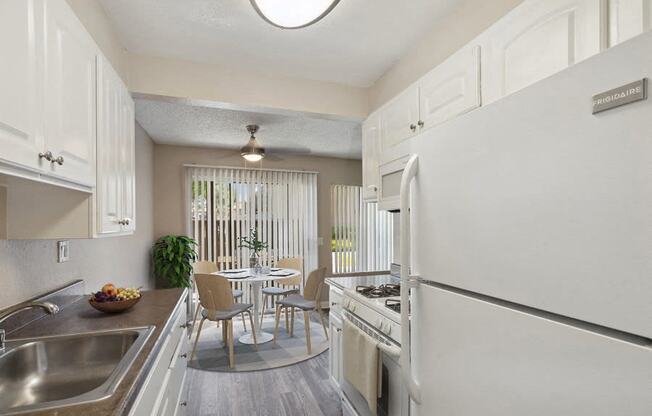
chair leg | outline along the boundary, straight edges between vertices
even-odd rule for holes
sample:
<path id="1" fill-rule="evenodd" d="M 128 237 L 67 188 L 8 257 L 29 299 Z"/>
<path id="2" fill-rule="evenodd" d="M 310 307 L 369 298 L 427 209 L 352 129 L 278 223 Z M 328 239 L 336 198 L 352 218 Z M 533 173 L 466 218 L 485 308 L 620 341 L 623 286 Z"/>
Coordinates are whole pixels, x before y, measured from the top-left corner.
<path id="1" fill-rule="evenodd" d="M 192 322 L 193 328 L 195 324 L 201 308 L 201 305 L 198 303 L 196 306 L 194 317 Z"/>
<path id="2" fill-rule="evenodd" d="M 252 334 L 254 342 L 254 346 L 256 350 L 258 350 L 257 343 L 256 332 L 254 327 L 253 320 L 252 312 L 249 310 L 248 312 L 251 326 L 252 330 Z"/>
<path id="3" fill-rule="evenodd" d="M 228 326 L 228 333 L 229 355 L 229 366 L 231 369 L 234 368 L 235 364 L 234 357 L 234 348 L 233 327 L 233 319 L 226 321 Z"/>
<path id="4" fill-rule="evenodd" d="M 291 314 L 290 333 L 290 337 L 294 336 L 293 335 L 294 327 L 295 314 L 295 310 L 294 307 L 291 307 Z"/>
<path id="5" fill-rule="evenodd" d="M 308 355 L 312 354 L 311 353 L 311 348 L 310 327 L 310 313 L 309 311 L 305 311 L 303 312 L 304 318 L 304 324 L 306 336 L 307 347 Z"/>
<path id="6" fill-rule="evenodd" d="M 268 299 L 268 295 L 264 294 L 263 296 L 263 300 L 262 304 L 260 320 L 260 327 L 262 328 L 265 311 L 267 307 Z"/>
<path id="7" fill-rule="evenodd" d="M 222 339 L 224 346 L 227 346 L 228 342 L 227 333 L 227 321 L 223 321 L 222 324 Z"/>
<path id="8" fill-rule="evenodd" d="M 289 313 L 287 305 L 284 309 L 285 320 L 286 332 L 287 333 L 289 334 L 290 333 L 289 320 Z"/>
<path id="9" fill-rule="evenodd" d="M 278 334 L 278 330 L 280 318 L 281 305 L 277 305 L 276 307 L 275 318 L 275 328 L 274 332 L 273 345 L 276 346 L 276 342 Z"/>
<path id="10" fill-rule="evenodd" d="M 319 318 L 323 327 L 326 340 L 329 340 L 329 337 L 326 325 L 325 324 L 322 311 L 320 308 L 318 311 Z"/>
<path id="11" fill-rule="evenodd" d="M 199 337 L 201 332 L 202 326 L 205 320 L 205 318 L 202 318 L 199 325 L 198 330 L 193 348 L 191 355 L 190 362 L 194 357 L 195 353 L 198 342 Z"/>
<path id="12" fill-rule="evenodd" d="M 244 329 L 245 333 L 247 330 L 245 316 L 243 312 L 241 315 L 241 316 L 243 324 Z"/>

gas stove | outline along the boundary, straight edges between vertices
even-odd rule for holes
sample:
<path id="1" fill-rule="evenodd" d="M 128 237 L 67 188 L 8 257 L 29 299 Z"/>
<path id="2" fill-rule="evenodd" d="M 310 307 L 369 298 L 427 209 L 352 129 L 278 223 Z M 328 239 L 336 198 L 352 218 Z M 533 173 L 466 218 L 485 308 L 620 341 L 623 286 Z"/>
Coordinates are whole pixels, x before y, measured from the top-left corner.
<path id="1" fill-rule="evenodd" d="M 371 285 L 358 285 L 356 288 L 356 292 L 368 298 L 383 298 L 395 296 L 400 296 L 400 284 L 392 284 L 388 283 L 377 286 Z"/>

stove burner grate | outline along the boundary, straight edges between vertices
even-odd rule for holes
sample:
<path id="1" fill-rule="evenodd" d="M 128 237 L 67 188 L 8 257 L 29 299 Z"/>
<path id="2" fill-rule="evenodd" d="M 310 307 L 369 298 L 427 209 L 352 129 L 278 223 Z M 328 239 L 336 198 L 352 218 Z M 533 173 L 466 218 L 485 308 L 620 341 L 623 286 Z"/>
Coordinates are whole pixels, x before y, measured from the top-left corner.
<path id="1" fill-rule="evenodd" d="M 379 286 L 375 286 L 371 285 L 369 286 L 360 285 L 356 287 L 356 292 L 368 298 L 381 298 L 400 295 L 400 284 L 384 284 Z"/>
<path id="2" fill-rule="evenodd" d="M 386 299 L 385 302 L 385 306 L 390 309 L 398 313 L 402 312 L 401 311 L 401 301 L 397 299 Z"/>

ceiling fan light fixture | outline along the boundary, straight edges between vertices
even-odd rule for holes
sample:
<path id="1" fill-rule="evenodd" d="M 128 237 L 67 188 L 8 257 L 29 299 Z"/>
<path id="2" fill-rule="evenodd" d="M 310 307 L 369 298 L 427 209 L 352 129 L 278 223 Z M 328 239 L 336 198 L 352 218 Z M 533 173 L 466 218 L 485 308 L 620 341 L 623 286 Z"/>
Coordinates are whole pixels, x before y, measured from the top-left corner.
<path id="1" fill-rule="evenodd" d="M 250 162 L 257 162 L 263 159 L 265 155 L 265 150 L 263 147 L 259 146 L 254 135 L 258 130 L 258 125 L 247 125 L 247 130 L 251 135 L 247 145 L 241 148 L 241 156 L 246 160 Z"/>
<path id="2" fill-rule="evenodd" d="M 285 29 L 296 29 L 305 27 L 314 24 L 330 13 L 340 0 L 250 0 L 253 7 L 260 16 L 269 23 L 274 26 Z"/>

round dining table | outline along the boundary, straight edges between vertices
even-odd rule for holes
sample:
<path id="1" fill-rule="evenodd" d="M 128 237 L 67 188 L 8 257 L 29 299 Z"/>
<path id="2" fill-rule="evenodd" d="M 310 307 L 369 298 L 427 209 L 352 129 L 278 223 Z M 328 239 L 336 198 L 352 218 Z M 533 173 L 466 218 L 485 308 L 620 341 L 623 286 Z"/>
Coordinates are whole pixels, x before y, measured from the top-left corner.
<path id="1" fill-rule="evenodd" d="M 258 317 L 261 312 L 261 308 L 262 298 L 261 294 L 263 282 L 267 282 L 295 277 L 301 274 L 300 270 L 281 268 L 271 268 L 269 273 L 262 273 L 256 274 L 254 269 L 244 268 L 246 269 L 239 269 L 221 270 L 212 274 L 226 278 L 231 282 L 241 282 L 250 285 L 251 289 L 254 316 Z M 254 318 L 254 328 L 256 335 L 256 339 L 258 344 L 269 342 L 273 339 L 273 334 L 262 331 L 259 318 Z M 240 337 L 239 341 L 244 344 L 254 344 L 253 338 L 250 331 Z"/>

